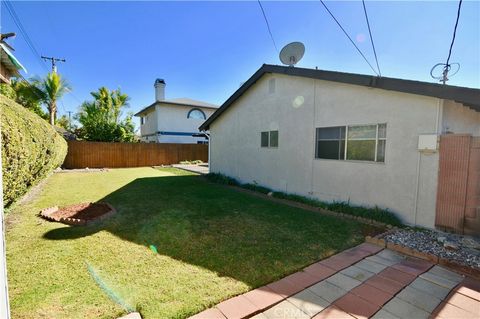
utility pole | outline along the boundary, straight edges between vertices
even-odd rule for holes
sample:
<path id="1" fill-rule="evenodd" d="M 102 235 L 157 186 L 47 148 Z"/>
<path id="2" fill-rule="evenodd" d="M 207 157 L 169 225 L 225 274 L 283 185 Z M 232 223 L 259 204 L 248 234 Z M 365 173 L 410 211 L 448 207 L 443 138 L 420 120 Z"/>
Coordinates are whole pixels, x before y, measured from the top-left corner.
<path id="1" fill-rule="evenodd" d="M 52 70 L 55 74 L 57 71 L 56 62 L 66 62 L 66 60 L 64 59 L 52 57 L 41 56 L 41 58 L 45 60 L 46 62 L 47 60 L 51 61 L 52 69 Z"/>
<path id="2" fill-rule="evenodd" d="M 67 111 L 68 115 L 68 128 L 71 132 L 71 126 L 72 128 L 71 123 L 71 115 L 72 111 Z"/>

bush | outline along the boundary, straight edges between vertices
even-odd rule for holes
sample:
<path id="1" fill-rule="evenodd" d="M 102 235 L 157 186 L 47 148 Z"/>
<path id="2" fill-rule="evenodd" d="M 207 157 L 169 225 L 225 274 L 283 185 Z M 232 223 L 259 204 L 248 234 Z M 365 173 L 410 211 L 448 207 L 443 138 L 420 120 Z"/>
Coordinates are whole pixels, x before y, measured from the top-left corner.
<path id="1" fill-rule="evenodd" d="M 295 194 L 289 194 L 281 192 L 272 192 L 272 197 L 289 200 L 306 204 L 312 206 L 322 208 L 331 211 L 356 216 L 362 217 L 395 226 L 401 226 L 403 225 L 398 217 L 387 209 L 383 209 L 376 206 L 372 207 L 354 206 L 347 202 L 325 202 Z M 261 186 L 256 183 L 252 184 L 240 184 L 237 180 L 219 173 L 211 173 L 206 175 L 207 179 L 213 182 L 221 184 L 238 186 L 247 189 L 265 194 L 267 194 L 272 191 L 268 187 Z"/>
<path id="2" fill-rule="evenodd" d="M 47 176 L 50 172 L 62 164 L 67 152 L 67 143 L 48 123 L 35 114 L 16 103 L 0 95 L 0 113 L 2 146 L 3 180 L 3 193 L 4 206 L 8 207 L 31 187 Z"/>

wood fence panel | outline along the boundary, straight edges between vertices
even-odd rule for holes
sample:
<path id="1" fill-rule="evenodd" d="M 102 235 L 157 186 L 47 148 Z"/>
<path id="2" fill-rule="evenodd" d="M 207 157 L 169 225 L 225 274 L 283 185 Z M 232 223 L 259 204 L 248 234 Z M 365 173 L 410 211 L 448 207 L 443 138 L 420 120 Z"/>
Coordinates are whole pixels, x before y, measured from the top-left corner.
<path id="1" fill-rule="evenodd" d="M 176 164 L 184 160 L 201 160 L 208 163 L 208 145 L 200 144 L 169 144 L 147 143 L 118 143 L 98 142 L 76 141 L 68 141 L 68 153 L 62 166 L 69 169 L 80 168 L 110 168 L 135 167 Z"/>
<path id="2" fill-rule="evenodd" d="M 467 135 L 455 134 L 441 135 L 440 143 L 439 166 L 436 217 L 435 224 L 438 228 L 463 234 L 480 235 L 480 138 Z"/>

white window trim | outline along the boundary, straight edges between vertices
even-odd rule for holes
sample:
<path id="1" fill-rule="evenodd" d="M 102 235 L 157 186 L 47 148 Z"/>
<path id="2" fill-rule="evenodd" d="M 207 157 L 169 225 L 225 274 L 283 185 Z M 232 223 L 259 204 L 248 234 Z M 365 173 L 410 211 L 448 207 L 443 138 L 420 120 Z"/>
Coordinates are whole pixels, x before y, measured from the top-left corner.
<path id="1" fill-rule="evenodd" d="M 382 162 L 377 161 L 377 155 L 378 141 L 383 140 L 381 141 L 386 141 L 387 139 L 386 137 L 382 138 L 378 138 L 379 125 L 386 125 L 387 128 L 389 123 L 385 122 L 379 122 L 381 123 L 359 124 L 337 125 L 315 127 L 315 135 L 314 156 L 314 160 L 326 161 L 345 162 L 359 163 L 376 164 L 381 164 L 385 165 L 387 161 L 386 150 L 386 142 L 385 145 L 385 150 L 384 161 Z M 358 126 L 372 126 L 374 125 L 376 126 L 375 151 L 375 161 L 357 160 L 351 160 L 347 159 L 348 132 L 349 127 Z M 344 156 L 344 160 L 334 159 L 318 158 L 317 155 L 317 149 L 316 151 L 318 140 L 316 134 L 318 128 L 340 127 L 345 126 L 345 137 Z M 338 141 L 338 139 L 321 139 L 327 141 Z M 368 139 L 367 137 L 363 139 L 354 139 L 357 140 L 372 140 L 372 138 Z"/>

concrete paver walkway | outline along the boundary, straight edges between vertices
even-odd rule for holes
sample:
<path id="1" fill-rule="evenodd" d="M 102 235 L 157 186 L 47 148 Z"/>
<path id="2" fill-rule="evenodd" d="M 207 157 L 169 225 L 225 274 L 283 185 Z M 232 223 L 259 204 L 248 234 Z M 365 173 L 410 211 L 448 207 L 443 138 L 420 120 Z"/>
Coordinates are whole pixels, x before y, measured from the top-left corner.
<path id="1" fill-rule="evenodd" d="M 196 164 L 173 164 L 172 167 L 173 167 L 200 174 L 208 174 L 209 172 L 209 168 L 208 163 L 203 163 L 205 164 L 194 165 Z"/>
<path id="2" fill-rule="evenodd" d="M 311 265 L 300 271 L 268 285 L 227 300 L 210 309 L 191 317 L 195 319 L 232 319 L 236 318 L 275 319 L 343 318 L 347 319 L 358 318 L 401 318 L 416 319 L 427 318 L 458 319 L 480 318 L 480 281 L 464 277 L 445 268 L 433 264 L 427 261 L 402 255 L 370 244 L 363 244 Z"/>

